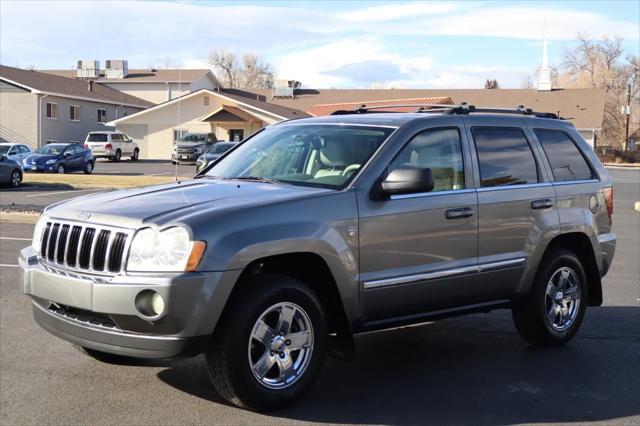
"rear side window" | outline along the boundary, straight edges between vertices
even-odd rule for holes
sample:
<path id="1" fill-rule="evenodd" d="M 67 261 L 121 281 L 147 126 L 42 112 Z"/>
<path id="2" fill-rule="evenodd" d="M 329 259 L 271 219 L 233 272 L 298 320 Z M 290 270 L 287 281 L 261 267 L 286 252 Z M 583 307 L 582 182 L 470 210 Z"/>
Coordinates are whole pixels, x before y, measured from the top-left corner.
<path id="1" fill-rule="evenodd" d="M 472 131 L 478 157 L 480 171 L 481 187 L 487 187 L 522 184 L 538 183 L 538 176 L 536 162 L 530 146 L 522 130 L 514 128 L 484 128 L 474 127 Z"/>
<path id="2" fill-rule="evenodd" d="M 559 182 L 563 181 L 584 180 L 588 180 L 594 178 L 593 172 L 587 163 L 584 157 L 571 138 L 563 131 L 535 129 L 535 133 L 543 148 L 552 169 L 554 180 Z"/>

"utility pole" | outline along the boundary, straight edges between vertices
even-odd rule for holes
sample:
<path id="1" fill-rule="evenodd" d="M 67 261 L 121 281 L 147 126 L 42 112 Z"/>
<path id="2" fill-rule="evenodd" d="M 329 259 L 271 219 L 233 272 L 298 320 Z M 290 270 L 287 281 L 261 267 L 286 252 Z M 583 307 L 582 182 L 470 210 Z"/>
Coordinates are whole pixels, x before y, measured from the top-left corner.
<path id="1" fill-rule="evenodd" d="M 627 153 L 627 149 L 629 138 L 629 126 L 631 111 L 631 83 L 629 80 L 628 85 L 628 94 L 627 98 L 626 115 L 626 127 L 625 136 L 624 147 L 624 151 L 625 155 Z"/>

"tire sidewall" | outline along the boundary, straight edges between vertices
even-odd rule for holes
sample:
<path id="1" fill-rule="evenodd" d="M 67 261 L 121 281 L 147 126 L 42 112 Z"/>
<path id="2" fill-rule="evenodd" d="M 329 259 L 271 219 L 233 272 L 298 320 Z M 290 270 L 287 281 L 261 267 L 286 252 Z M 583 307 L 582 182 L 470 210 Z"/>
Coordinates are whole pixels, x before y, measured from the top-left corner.
<path id="1" fill-rule="evenodd" d="M 241 403 L 249 408 L 261 410 L 273 408 L 301 395 L 315 379 L 320 369 L 326 350 L 326 340 L 327 330 L 324 316 L 320 302 L 312 291 L 296 280 L 280 276 L 278 285 L 273 289 L 273 281 L 266 283 L 254 283 L 254 285 L 271 285 L 271 289 L 258 295 L 252 292 L 243 296 L 251 300 L 248 304 L 246 300 L 240 302 L 239 307 L 232 316 L 228 316 L 222 325 L 224 329 L 224 349 L 229 351 L 227 368 L 229 368 L 229 379 L 236 392 L 245 397 Z M 284 389 L 270 389 L 261 384 L 254 376 L 249 363 L 248 352 L 249 339 L 254 325 L 258 318 L 270 307 L 280 302 L 288 302 L 296 304 L 306 312 L 311 322 L 313 328 L 314 344 L 312 357 L 304 373 L 295 383 Z"/>
<path id="2" fill-rule="evenodd" d="M 541 272 L 533 295 L 535 302 L 535 315 L 540 325 L 544 327 L 545 333 L 551 341 L 565 342 L 571 339 L 579 329 L 585 314 L 588 297 L 587 293 L 586 276 L 584 269 L 578 258 L 573 253 L 566 251 L 560 251 L 553 254 L 543 268 Z M 547 285 L 552 275 L 559 269 L 565 266 L 571 268 L 576 274 L 579 282 L 580 296 L 580 303 L 577 315 L 572 325 L 567 329 L 563 331 L 555 330 L 549 323 L 547 319 L 545 300 L 546 290 Z"/>
<path id="3" fill-rule="evenodd" d="M 92 162 L 90 161 L 86 164 L 84 172 L 86 174 L 90 174 L 93 172 L 93 168 L 94 166 Z"/>
<path id="4" fill-rule="evenodd" d="M 60 174 L 64 174 L 66 171 L 64 165 L 60 164 L 56 167 L 56 173 Z"/>
<path id="5" fill-rule="evenodd" d="M 121 151 L 118 149 L 116 152 L 115 157 L 114 155 L 114 160 L 115 162 L 119 162 L 121 159 Z"/>
<path id="6" fill-rule="evenodd" d="M 11 174 L 9 184 L 12 187 L 19 187 L 22 180 L 22 174 L 19 170 L 15 169 Z M 17 172 L 18 176 L 18 180 L 17 184 L 14 184 L 14 176 Z"/>

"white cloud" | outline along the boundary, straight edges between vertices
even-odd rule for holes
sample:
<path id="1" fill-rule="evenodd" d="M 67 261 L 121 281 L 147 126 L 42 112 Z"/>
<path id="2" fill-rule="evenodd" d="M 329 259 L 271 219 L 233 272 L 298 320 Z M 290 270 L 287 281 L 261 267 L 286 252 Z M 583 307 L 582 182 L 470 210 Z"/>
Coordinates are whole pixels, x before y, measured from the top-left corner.
<path id="1" fill-rule="evenodd" d="M 458 10 L 460 6 L 451 2 L 449 3 L 428 3 L 424 2 L 418 3 L 403 3 L 395 2 L 391 4 L 380 6 L 376 6 L 359 9 L 337 15 L 339 18 L 354 22 L 381 21 L 395 20 L 401 18 L 414 17 L 422 15 L 434 15 L 446 13 Z"/>

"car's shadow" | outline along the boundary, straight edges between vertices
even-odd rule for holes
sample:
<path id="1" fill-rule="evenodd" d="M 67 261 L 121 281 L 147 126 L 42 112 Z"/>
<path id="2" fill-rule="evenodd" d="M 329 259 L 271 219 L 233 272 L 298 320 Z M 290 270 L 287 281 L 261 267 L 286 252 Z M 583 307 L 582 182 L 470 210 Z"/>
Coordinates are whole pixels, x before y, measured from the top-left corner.
<path id="1" fill-rule="evenodd" d="M 605 307 L 594 310 L 578 337 L 564 348 L 537 349 L 527 345 L 514 331 L 507 312 L 471 316 L 433 324 L 357 336 L 357 355 L 353 361 L 347 362 L 327 357 L 318 380 L 309 393 L 289 407 L 270 413 L 274 417 L 306 421 L 335 423 L 436 424 L 499 424 L 591 421 L 617 419 L 640 414 L 637 396 L 640 389 L 640 326 L 620 328 L 620 333 L 610 326 L 606 336 L 601 323 L 633 325 L 640 319 L 638 307 Z M 160 380 L 177 389 L 216 403 L 226 403 L 213 390 L 208 380 L 204 358 L 200 356 L 188 360 L 150 363 L 168 367 L 157 374 Z"/>

